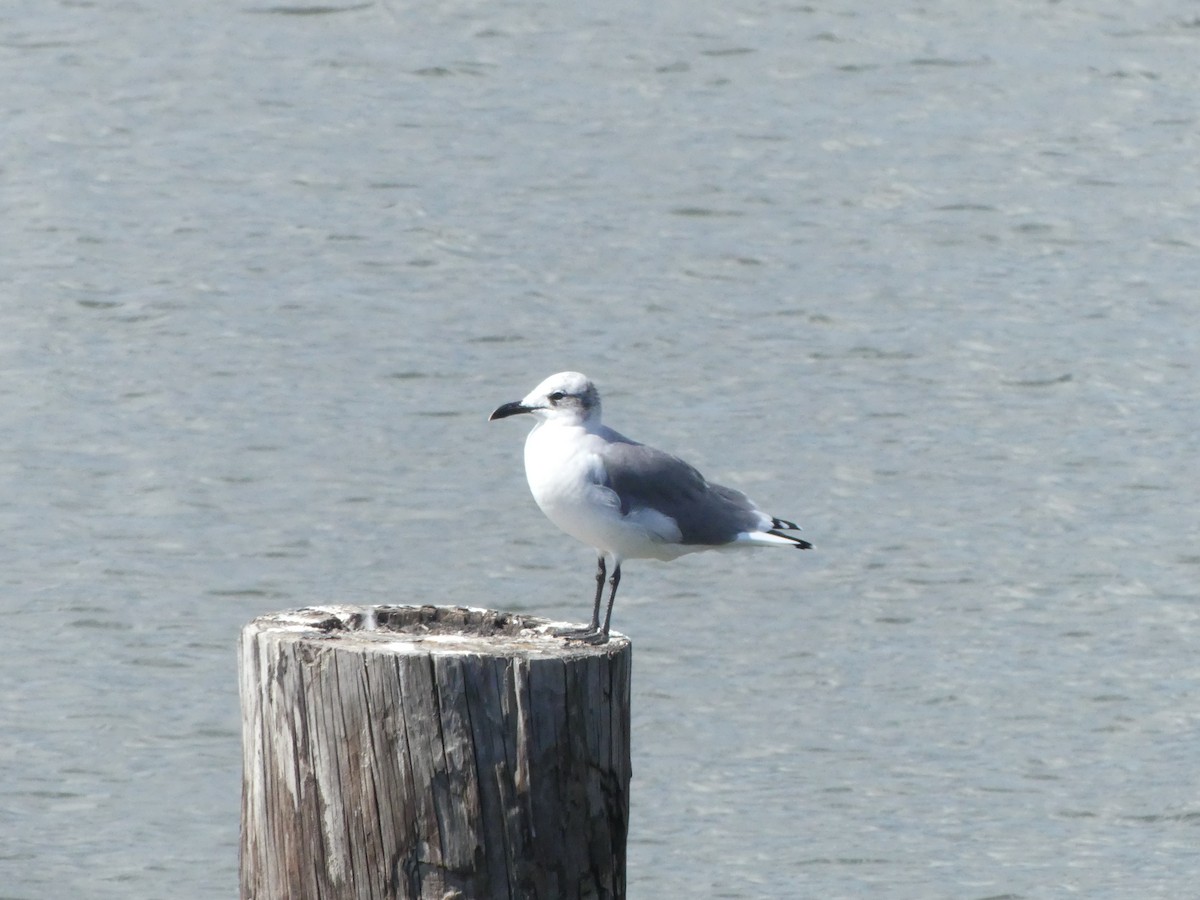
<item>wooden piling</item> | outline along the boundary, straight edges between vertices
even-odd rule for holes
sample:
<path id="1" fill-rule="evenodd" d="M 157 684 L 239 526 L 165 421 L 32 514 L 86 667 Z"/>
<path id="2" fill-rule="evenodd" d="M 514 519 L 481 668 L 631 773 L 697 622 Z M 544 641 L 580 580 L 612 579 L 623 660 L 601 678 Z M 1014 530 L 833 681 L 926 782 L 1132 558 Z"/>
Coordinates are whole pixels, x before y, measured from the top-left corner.
<path id="1" fill-rule="evenodd" d="M 630 767 L 630 641 L 615 633 L 607 645 L 594 646 L 553 637 L 545 620 L 480 610 L 425 606 L 309 608 L 262 617 L 244 627 L 239 645 L 244 757 L 241 848 L 242 900 L 562 900 L 624 898 Z"/>

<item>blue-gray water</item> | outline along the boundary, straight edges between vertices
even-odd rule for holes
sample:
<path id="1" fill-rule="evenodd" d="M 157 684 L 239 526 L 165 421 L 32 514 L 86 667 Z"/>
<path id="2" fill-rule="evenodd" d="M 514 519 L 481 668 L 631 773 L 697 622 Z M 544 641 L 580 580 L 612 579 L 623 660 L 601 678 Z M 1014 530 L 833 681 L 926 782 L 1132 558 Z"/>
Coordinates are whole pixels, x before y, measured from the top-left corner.
<path id="1" fill-rule="evenodd" d="M 633 898 L 1180 898 L 1200 880 L 1200 565 L 1199 530 L 1200 20 L 1191 2 L 659 3 L 305 3 L 10 0 L 0 12 L 0 366 L 0 523 L 0 895 L 9 900 L 235 896 L 240 765 L 234 646 L 240 624 L 263 612 L 330 601 L 463 603 L 586 619 L 593 557 L 542 519 L 523 484 L 520 421 L 487 424 L 487 412 L 563 368 L 595 377 L 614 427 L 676 452 L 805 528 L 817 551 L 716 554 L 627 566 L 614 625 L 635 639 L 633 790 L 628 879 Z"/>

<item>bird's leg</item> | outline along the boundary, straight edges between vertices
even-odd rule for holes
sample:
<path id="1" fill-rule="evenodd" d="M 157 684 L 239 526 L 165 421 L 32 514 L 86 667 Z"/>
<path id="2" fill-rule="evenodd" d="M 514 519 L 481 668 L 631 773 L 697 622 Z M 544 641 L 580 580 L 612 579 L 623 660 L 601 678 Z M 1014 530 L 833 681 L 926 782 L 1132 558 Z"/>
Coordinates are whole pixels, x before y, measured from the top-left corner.
<path id="1" fill-rule="evenodd" d="M 596 613 L 593 622 L 593 626 L 589 633 L 572 635 L 573 639 L 592 644 L 606 644 L 609 639 L 609 629 L 616 591 L 620 581 L 620 563 L 615 566 L 609 581 L 610 591 L 603 629 L 599 628 L 598 617 L 600 592 L 603 586 L 603 578 L 600 572 L 597 577 L 598 587 Z"/>
<path id="2" fill-rule="evenodd" d="M 601 602 L 606 574 L 606 569 L 605 558 L 603 554 L 599 554 L 597 572 L 595 577 L 596 583 L 596 589 L 593 613 L 590 628 L 590 632 L 597 632 L 600 626 L 599 619 Z"/>
<path id="3" fill-rule="evenodd" d="M 611 589 L 602 633 L 605 643 L 608 639 L 610 623 L 617 589 L 620 582 L 621 574 L 620 564 L 616 563 L 610 581 Z M 598 620 L 593 624 L 598 626 Z M 598 618 L 598 604 L 597 606 L 597 620 Z"/>
<path id="4" fill-rule="evenodd" d="M 599 553 L 596 577 L 596 589 L 593 612 L 589 627 L 582 629 L 567 629 L 556 631 L 554 635 L 571 639 L 584 640 L 593 639 L 600 634 L 599 616 L 606 574 L 606 567 L 604 555 Z"/>

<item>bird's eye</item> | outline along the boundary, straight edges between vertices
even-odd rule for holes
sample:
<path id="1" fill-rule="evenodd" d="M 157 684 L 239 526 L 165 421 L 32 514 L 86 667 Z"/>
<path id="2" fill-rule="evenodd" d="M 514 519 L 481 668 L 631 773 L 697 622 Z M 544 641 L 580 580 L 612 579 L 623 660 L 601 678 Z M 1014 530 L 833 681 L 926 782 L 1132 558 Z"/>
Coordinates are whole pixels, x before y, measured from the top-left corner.
<path id="1" fill-rule="evenodd" d="M 556 403 L 564 398 L 565 394 L 559 390 L 548 395 L 548 399 L 553 403 Z"/>

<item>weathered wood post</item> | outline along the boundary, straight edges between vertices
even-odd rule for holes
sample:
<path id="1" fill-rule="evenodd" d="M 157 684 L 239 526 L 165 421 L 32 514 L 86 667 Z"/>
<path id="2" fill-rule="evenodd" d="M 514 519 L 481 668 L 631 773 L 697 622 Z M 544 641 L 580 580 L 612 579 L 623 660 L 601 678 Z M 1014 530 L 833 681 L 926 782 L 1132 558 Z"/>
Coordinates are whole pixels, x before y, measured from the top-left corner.
<path id="1" fill-rule="evenodd" d="M 244 758 L 241 853 L 242 900 L 329 900 L 346 898 L 444 900 L 624 898 L 630 768 L 630 641 L 615 633 L 607 645 L 592 646 L 552 636 L 546 620 L 481 610 L 425 606 L 335 607 L 298 610 L 255 619 L 243 629 L 239 646 Z"/>

